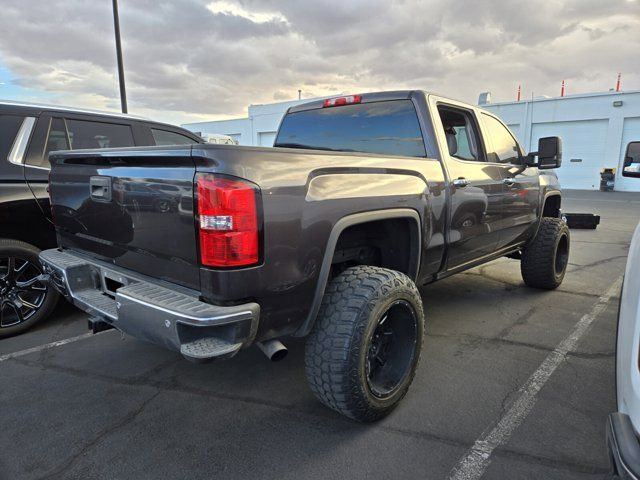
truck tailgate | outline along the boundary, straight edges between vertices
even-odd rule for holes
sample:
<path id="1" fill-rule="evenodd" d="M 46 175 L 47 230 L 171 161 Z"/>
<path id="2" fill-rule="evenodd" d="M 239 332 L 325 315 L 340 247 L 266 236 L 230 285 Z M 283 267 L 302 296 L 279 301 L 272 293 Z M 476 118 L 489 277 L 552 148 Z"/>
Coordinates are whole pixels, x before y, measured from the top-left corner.
<path id="1" fill-rule="evenodd" d="M 193 210 L 195 166 L 191 157 L 191 146 L 178 147 L 118 149 L 56 153 L 51 155 L 50 191 L 53 213 L 61 247 L 87 252 L 113 264 L 144 274 L 192 288 L 199 288 L 198 260 Z"/>

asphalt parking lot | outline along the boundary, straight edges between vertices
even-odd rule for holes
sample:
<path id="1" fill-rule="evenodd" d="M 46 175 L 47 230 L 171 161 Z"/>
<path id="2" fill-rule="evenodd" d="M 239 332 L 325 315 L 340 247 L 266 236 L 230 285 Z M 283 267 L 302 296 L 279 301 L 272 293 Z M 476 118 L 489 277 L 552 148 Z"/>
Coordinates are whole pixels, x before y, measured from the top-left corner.
<path id="1" fill-rule="evenodd" d="M 519 262 L 505 258 L 421 289 L 427 317 L 427 336 L 418 373 L 406 399 L 392 415 L 373 426 L 354 423 L 323 407 L 306 387 L 303 365 L 303 340 L 287 341 L 291 353 L 282 363 L 269 363 L 259 349 L 248 349 L 229 361 L 203 365 L 186 362 L 177 354 L 133 340 L 113 331 L 11 358 L 6 355 L 86 333 L 86 315 L 63 303 L 51 319 L 23 336 L 0 340 L 0 479 L 70 478 L 87 479 L 232 478 L 435 478 L 477 478 L 474 472 L 488 479 L 556 479 L 603 478 L 609 468 L 604 440 L 604 418 L 615 409 L 614 349 L 619 286 L 633 229 L 640 218 L 640 194 L 566 191 L 563 206 L 564 212 L 593 212 L 603 216 L 598 230 L 572 230 L 570 267 L 562 287 L 550 293 L 525 288 L 519 272 Z M 592 322 L 561 359 L 557 350 L 585 318 Z M 547 358 L 557 359 L 554 369 L 534 378 Z M 464 477 L 459 471 L 464 459 L 471 459 L 470 475 Z"/>

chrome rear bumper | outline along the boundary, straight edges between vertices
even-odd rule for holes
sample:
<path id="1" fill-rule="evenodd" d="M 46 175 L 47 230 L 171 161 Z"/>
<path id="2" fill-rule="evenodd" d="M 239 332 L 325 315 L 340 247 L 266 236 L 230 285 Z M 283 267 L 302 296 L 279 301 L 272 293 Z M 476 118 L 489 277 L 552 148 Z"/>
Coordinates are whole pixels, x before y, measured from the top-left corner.
<path id="1" fill-rule="evenodd" d="M 217 306 L 200 301 L 196 292 L 182 288 L 158 283 L 121 268 L 98 261 L 74 252 L 53 249 L 41 252 L 40 259 L 45 273 L 49 275 L 51 283 L 71 302 L 91 315 L 136 338 L 179 351 L 189 359 L 198 361 L 232 356 L 243 347 L 251 343 L 256 333 L 259 316 L 259 304 L 253 303 L 230 306 Z"/>

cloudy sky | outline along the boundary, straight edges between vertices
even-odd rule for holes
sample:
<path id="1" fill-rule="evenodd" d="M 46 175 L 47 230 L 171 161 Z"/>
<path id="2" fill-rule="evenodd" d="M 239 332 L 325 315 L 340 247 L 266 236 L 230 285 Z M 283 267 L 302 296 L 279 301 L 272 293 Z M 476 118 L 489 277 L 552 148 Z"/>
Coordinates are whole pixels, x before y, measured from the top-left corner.
<path id="1" fill-rule="evenodd" d="M 408 0 L 402 1 L 380 0 L 119 0 L 129 111 L 172 123 L 243 116 L 249 103 L 266 103 L 297 98 L 298 88 L 305 97 L 401 88 L 427 89 L 475 103 L 480 92 L 490 90 L 494 101 L 514 99 L 518 84 L 522 84 L 523 96 L 559 95 L 561 80 L 566 80 L 568 94 L 607 90 L 615 85 L 617 72 L 622 72 L 623 89 L 640 89 L 640 0 Z M 0 98 L 119 110 L 111 0 L 2 0 L 0 21 Z"/>

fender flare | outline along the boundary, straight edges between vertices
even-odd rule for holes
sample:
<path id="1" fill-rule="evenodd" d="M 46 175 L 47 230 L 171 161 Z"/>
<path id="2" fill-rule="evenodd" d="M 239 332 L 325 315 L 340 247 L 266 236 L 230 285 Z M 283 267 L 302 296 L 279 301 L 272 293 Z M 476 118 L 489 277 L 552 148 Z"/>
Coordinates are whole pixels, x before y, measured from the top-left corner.
<path id="1" fill-rule="evenodd" d="M 313 301 L 307 317 L 298 329 L 293 335 L 297 337 L 302 337 L 309 334 L 314 324 L 321 305 L 328 279 L 337 242 L 342 232 L 349 227 L 374 221 L 403 218 L 412 219 L 412 237 L 415 241 L 415 245 L 412 244 L 412 250 L 410 259 L 408 276 L 415 282 L 419 270 L 422 246 L 422 233 L 420 216 L 417 211 L 409 208 L 398 208 L 363 212 L 350 215 L 341 218 L 334 225 L 328 239 L 315 290 Z"/>
<path id="2" fill-rule="evenodd" d="M 551 190 L 553 191 L 546 192 L 542 200 L 540 207 L 540 214 L 536 226 L 534 233 L 531 237 L 527 243 L 536 237 L 542 220 L 545 206 L 548 199 L 555 196 L 562 197 L 561 191 L 557 190 Z"/>

